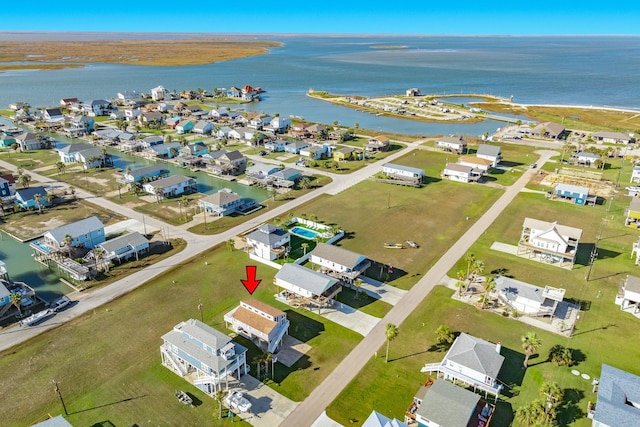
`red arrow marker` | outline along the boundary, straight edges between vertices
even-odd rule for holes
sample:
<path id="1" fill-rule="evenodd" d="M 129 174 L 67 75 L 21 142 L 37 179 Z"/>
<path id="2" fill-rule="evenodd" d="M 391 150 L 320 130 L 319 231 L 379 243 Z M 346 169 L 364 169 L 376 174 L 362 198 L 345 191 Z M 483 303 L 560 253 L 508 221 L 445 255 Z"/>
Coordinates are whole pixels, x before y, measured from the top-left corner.
<path id="1" fill-rule="evenodd" d="M 248 291 L 252 295 L 257 287 L 261 282 L 261 280 L 256 280 L 256 272 L 257 266 L 246 266 L 247 280 L 240 279 L 244 286 Z"/>

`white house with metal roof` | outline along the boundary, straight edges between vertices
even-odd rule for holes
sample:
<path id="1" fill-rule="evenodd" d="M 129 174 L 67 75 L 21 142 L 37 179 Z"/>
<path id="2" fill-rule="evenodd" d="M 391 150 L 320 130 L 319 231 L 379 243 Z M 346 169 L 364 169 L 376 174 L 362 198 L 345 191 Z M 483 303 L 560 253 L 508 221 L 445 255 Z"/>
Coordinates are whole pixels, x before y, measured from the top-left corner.
<path id="1" fill-rule="evenodd" d="M 440 148 L 445 151 L 453 152 L 458 154 L 462 154 L 467 148 L 467 144 L 462 136 L 443 136 L 436 141 L 436 147 Z"/>
<path id="2" fill-rule="evenodd" d="M 223 388 L 224 384 L 228 390 L 228 378 L 231 374 L 237 379 L 248 373 L 248 367 L 246 361 L 246 348 L 235 342 L 227 335 L 195 319 L 189 319 L 178 324 L 169 332 L 162 336 L 163 343 L 160 347 L 162 365 L 184 378 L 193 378 L 193 384 L 201 390 L 210 395 Z"/>
<path id="3" fill-rule="evenodd" d="M 606 142 L 607 143 L 618 143 L 627 144 L 635 142 L 635 137 L 631 134 L 620 132 L 602 131 L 591 133 L 591 137 L 596 141 L 600 143 Z"/>
<path id="4" fill-rule="evenodd" d="M 252 299 L 241 301 L 239 305 L 223 316 L 227 327 L 255 343 L 264 351 L 271 353 L 278 351 L 284 337 L 288 333 L 289 323 L 286 313 L 260 301 Z"/>
<path id="5" fill-rule="evenodd" d="M 476 157 L 489 160 L 492 162 L 492 167 L 496 167 L 498 163 L 502 160 L 502 156 L 501 147 L 497 145 L 479 144 L 476 154 Z"/>
<path id="6" fill-rule="evenodd" d="M 132 232 L 106 241 L 99 244 L 98 247 L 104 251 L 102 257 L 103 262 L 106 263 L 116 260 L 120 262 L 123 260 L 129 259 L 135 256 L 136 258 L 148 252 L 149 248 L 149 241 L 145 236 L 138 232 Z"/>
<path id="7" fill-rule="evenodd" d="M 525 218 L 523 225 L 523 229 L 520 240 L 518 244 L 517 255 L 538 261 L 547 263 L 565 268 L 571 269 L 575 261 L 579 243 L 582 234 L 582 230 L 577 228 L 561 225 L 556 222 L 548 222 L 530 218 Z"/>
<path id="8" fill-rule="evenodd" d="M 391 176 L 398 179 L 413 180 L 421 182 L 425 175 L 425 171 L 419 168 L 415 168 L 407 166 L 389 163 L 383 165 L 382 172 Z"/>
<path id="9" fill-rule="evenodd" d="M 315 265 L 319 266 L 321 272 L 331 275 L 349 283 L 355 279 L 367 269 L 371 264 L 367 257 L 344 248 L 321 242 L 319 242 L 310 254 L 310 262 Z"/>
<path id="10" fill-rule="evenodd" d="M 590 408 L 587 416 L 592 419 L 592 427 L 603 427 L 640 426 L 640 377 L 609 365 L 602 364 L 602 368 L 598 386 L 595 408 Z"/>
<path id="11" fill-rule="evenodd" d="M 274 284 L 284 290 L 278 294 L 277 298 L 290 305 L 295 307 L 302 306 L 309 308 L 331 306 L 333 299 L 342 289 L 338 279 L 326 275 L 309 269 L 300 265 L 291 263 L 285 263 L 274 278 Z"/>
<path id="12" fill-rule="evenodd" d="M 547 286 L 543 288 L 524 282 L 507 277 L 498 275 L 495 279 L 496 286 L 494 291 L 498 296 L 498 300 L 521 313 L 531 316 L 553 316 L 559 303 L 563 301 L 565 289 Z"/>
<path id="13" fill-rule="evenodd" d="M 440 363 L 427 363 L 420 372 L 436 373 L 445 379 L 455 381 L 459 381 L 477 390 L 493 395 L 496 399 L 503 387 L 497 378 L 505 358 L 500 354 L 501 348 L 500 343 L 494 344 L 462 332 L 456 339 L 444 358 Z"/>
<path id="14" fill-rule="evenodd" d="M 620 306 L 621 310 L 629 312 L 640 317 L 640 277 L 627 275 L 625 279 L 621 281 L 618 292 L 615 298 L 615 304 Z"/>
<path id="15" fill-rule="evenodd" d="M 455 163 L 447 163 L 441 175 L 444 178 L 454 181 L 467 183 L 477 181 L 481 178 L 483 174 L 481 170 L 476 169 L 471 166 L 464 165 Z"/>
<path id="16" fill-rule="evenodd" d="M 259 228 L 245 236 L 246 240 L 246 245 L 249 249 L 250 254 L 265 260 L 272 261 L 282 256 L 288 252 L 290 248 L 290 241 L 291 237 L 290 233 L 277 226 L 269 224 L 262 224 Z"/>
<path id="17" fill-rule="evenodd" d="M 197 179 L 181 175 L 175 175 L 142 184 L 143 186 L 143 190 L 148 193 L 155 195 L 157 191 L 161 189 L 163 197 L 170 197 L 179 195 L 185 193 L 192 193 L 197 192 L 197 187 L 196 180 Z"/>
<path id="18" fill-rule="evenodd" d="M 212 195 L 204 197 L 198 200 L 198 204 L 205 212 L 215 216 L 225 216 L 240 212 L 247 212 L 259 209 L 262 207 L 252 199 L 248 198 L 244 198 L 229 189 L 222 189 Z"/>

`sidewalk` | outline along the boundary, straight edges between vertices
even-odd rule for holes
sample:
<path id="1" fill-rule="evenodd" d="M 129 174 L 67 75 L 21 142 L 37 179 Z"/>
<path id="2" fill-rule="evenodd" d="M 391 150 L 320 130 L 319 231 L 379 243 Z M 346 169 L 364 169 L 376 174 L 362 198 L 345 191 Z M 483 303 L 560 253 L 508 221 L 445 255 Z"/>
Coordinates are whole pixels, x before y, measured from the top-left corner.
<path id="1" fill-rule="evenodd" d="M 321 312 L 321 316 L 341 325 L 358 333 L 365 336 L 371 331 L 380 320 L 380 319 L 362 312 L 340 302 L 336 301 L 333 308 L 323 308 Z"/>

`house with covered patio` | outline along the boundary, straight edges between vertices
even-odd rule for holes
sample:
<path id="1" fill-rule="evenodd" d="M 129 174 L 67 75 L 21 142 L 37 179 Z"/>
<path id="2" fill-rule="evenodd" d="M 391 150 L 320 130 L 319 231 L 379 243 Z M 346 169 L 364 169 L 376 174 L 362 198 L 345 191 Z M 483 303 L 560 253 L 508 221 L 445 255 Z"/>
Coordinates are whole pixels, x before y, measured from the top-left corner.
<path id="1" fill-rule="evenodd" d="M 204 392 L 212 396 L 216 392 L 223 389 L 228 389 L 229 376 L 234 376 L 236 380 L 248 373 L 246 358 L 247 348 L 233 341 L 230 337 L 198 320 L 194 319 L 189 319 L 178 324 L 169 332 L 162 336 L 163 343 L 160 347 L 162 365 L 194 385 Z"/>
<path id="2" fill-rule="evenodd" d="M 261 206 L 252 199 L 248 198 L 243 198 L 236 193 L 228 189 L 222 189 L 216 193 L 202 198 L 198 200 L 198 204 L 205 212 L 214 216 L 226 216 L 241 212 L 253 212 L 253 211 L 261 208 Z"/>
<path id="3" fill-rule="evenodd" d="M 525 315 L 538 317 L 543 316 L 554 316 L 559 304 L 564 300 L 565 289 L 547 286 L 543 288 L 524 282 L 507 277 L 498 275 L 495 279 L 495 291 L 501 303 Z"/>
<path id="4" fill-rule="evenodd" d="M 253 299 L 241 301 L 239 305 L 223 316 L 225 324 L 237 333 L 252 341 L 265 352 L 274 353 L 280 349 L 284 336 L 288 333 L 289 323 L 286 313 L 260 301 Z"/>
<path id="5" fill-rule="evenodd" d="M 366 256 L 353 252 L 344 248 L 321 242 L 319 242 L 310 254 L 310 262 L 318 266 L 321 272 L 337 278 L 347 283 L 352 283 L 360 274 L 364 273 L 371 263 Z"/>
<path id="6" fill-rule="evenodd" d="M 286 255 L 290 249 L 290 241 L 291 237 L 290 233 L 277 226 L 269 224 L 262 224 L 259 228 L 245 236 L 246 242 L 246 247 L 248 248 L 250 255 L 265 260 L 272 261 Z"/>
<path id="7" fill-rule="evenodd" d="M 523 225 L 523 229 L 516 253 L 519 256 L 538 261 L 565 268 L 572 269 L 576 256 L 580 239 L 582 234 L 582 230 L 577 228 L 561 225 L 556 222 L 548 222 L 530 218 L 525 218 Z"/>
<path id="8" fill-rule="evenodd" d="M 311 310 L 317 308 L 319 314 L 322 308 L 332 306 L 335 298 L 342 289 L 342 287 L 339 280 L 324 274 L 309 269 L 300 265 L 286 262 L 274 277 L 274 284 L 283 290 L 276 295 L 277 299 L 291 306 L 307 308 Z"/>
<path id="9" fill-rule="evenodd" d="M 147 238 L 139 232 L 132 232 L 109 240 L 98 244 L 98 248 L 103 250 L 102 261 L 104 263 L 108 263 L 117 260 L 118 263 L 131 258 L 135 256 L 136 258 L 148 252 L 150 244 Z"/>
<path id="10" fill-rule="evenodd" d="M 627 275 L 625 279 L 621 280 L 617 294 L 615 298 L 615 304 L 620 306 L 620 310 L 628 312 L 640 317 L 640 277 L 629 275 Z"/>
<path id="11" fill-rule="evenodd" d="M 175 175 L 145 183 L 143 186 L 143 190 L 148 193 L 154 195 L 161 191 L 162 193 L 162 197 L 171 197 L 180 195 L 186 193 L 192 193 L 197 192 L 197 187 L 196 180 L 197 179 L 181 175 Z"/>

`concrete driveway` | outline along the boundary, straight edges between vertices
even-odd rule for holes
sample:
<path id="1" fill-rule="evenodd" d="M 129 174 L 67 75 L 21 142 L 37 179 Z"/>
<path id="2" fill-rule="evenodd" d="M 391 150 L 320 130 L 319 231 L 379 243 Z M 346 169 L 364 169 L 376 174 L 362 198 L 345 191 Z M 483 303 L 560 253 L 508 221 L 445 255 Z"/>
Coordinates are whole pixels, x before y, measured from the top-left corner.
<path id="1" fill-rule="evenodd" d="M 270 427 L 280 425 L 283 421 L 295 408 L 299 404 L 276 392 L 276 391 L 260 382 L 250 375 L 243 375 L 239 382 L 235 380 L 230 390 L 238 390 L 244 393 L 245 397 L 251 402 L 252 406 L 250 412 L 237 414 L 241 418 L 256 427 Z"/>

